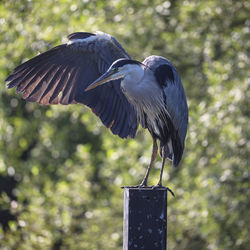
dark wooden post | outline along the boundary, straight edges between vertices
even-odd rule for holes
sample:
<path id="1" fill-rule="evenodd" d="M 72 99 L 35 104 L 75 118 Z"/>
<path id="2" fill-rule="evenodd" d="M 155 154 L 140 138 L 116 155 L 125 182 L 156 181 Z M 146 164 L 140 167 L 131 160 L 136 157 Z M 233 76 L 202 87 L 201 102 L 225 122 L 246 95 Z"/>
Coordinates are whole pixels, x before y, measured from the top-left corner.
<path id="1" fill-rule="evenodd" d="M 124 187 L 124 215 L 123 238 L 123 250 L 166 250 L 167 248 L 167 231 L 166 233 L 167 225 L 167 188 L 158 188 L 154 189 L 150 188 L 138 188 Z"/>

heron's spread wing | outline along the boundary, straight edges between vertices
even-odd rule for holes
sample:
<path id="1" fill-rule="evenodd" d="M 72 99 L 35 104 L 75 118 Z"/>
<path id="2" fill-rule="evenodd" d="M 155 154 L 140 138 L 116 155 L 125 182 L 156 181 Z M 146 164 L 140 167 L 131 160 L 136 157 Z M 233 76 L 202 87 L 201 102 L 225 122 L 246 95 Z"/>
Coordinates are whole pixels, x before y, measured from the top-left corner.
<path id="1" fill-rule="evenodd" d="M 119 80 L 111 82 L 89 91 L 85 92 L 86 87 L 103 74 L 114 61 L 120 58 L 129 58 L 129 56 L 116 39 L 104 33 L 98 33 L 94 34 L 90 33 L 78 32 L 68 36 L 70 42 L 58 46 L 46 52 L 39 55 L 17 67 L 11 75 L 7 79 L 9 88 L 16 87 L 17 92 L 21 92 L 24 99 L 31 102 L 37 102 L 43 105 L 54 104 L 64 104 L 81 103 L 87 105 L 101 119 L 105 126 L 110 127 L 111 131 L 121 137 L 134 137 L 138 126 L 138 123 L 134 109 L 125 97 L 120 88 L 120 84 Z"/>

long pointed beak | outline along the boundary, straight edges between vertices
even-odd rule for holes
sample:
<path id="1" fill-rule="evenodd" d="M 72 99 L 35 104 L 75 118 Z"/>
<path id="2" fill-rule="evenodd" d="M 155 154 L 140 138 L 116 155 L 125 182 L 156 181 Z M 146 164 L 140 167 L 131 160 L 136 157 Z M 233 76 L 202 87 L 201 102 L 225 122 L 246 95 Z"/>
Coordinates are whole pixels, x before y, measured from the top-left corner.
<path id="1" fill-rule="evenodd" d="M 111 71 L 112 72 L 107 72 L 105 73 L 91 84 L 85 89 L 85 92 L 90 90 L 105 83 L 115 79 L 118 79 L 114 77 L 114 75 L 115 73 Z"/>

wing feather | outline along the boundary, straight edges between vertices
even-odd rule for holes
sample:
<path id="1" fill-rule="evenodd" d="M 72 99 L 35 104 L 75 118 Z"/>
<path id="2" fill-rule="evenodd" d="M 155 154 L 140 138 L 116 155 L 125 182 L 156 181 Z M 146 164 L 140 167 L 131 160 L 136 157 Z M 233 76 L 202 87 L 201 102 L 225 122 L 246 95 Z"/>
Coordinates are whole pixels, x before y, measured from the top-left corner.
<path id="1" fill-rule="evenodd" d="M 116 113 L 115 114 L 114 123 L 112 127 L 112 130 L 114 134 L 117 134 L 120 130 L 121 132 L 121 130 L 123 123 L 124 113 L 121 112 L 121 105 L 117 105 Z M 115 118 L 119 115 L 120 115 L 119 120 Z"/>
<path id="2" fill-rule="evenodd" d="M 54 84 L 48 84 L 45 86 L 43 91 L 40 91 L 43 93 L 40 95 L 40 99 L 38 96 L 37 100 L 40 104 L 45 103 L 49 103 L 49 100 L 53 93 L 60 80 L 60 78 L 61 80 L 66 69 L 66 66 L 58 66 L 58 68 L 59 69 L 55 70 L 55 75 L 54 73 L 52 80 L 51 78 L 51 82 L 54 82 Z"/>
<path id="3" fill-rule="evenodd" d="M 36 80 L 37 82 L 37 84 L 35 83 L 32 85 L 35 86 L 32 90 L 31 88 L 31 92 L 29 95 L 26 99 L 28 101 L 32 102 L 39 101 L 44 92 L 49 85 L 45 83 L 50 81 L 52 81 L 51 80 L 57 72 L 58 66 L 54 65 L 52 65 L 49 69 L 43 76 Z"/>
<path id="4" fill-rule="evenodd" d="M 27 75 L 21 80 L 24 84 L 22 87 L 21 91 L 24 99 L 27 99 L 27 101 L 32 101 L 28 99 L 33 92 L 34 95 L 34 90 L 41 82 L 41 84 L 46 83 L 44 79 L 44 78 L 49 77 L 49 76 L 53 71 L 53 69 L 54 65 L 46 64 L 48 65 L 44 65 L 37 73 L 36 70 L 35 70 L 31 72 Z"/>
<path id="5" fill-rule="evenodd" d="M 56 84 L 55 89 L 52 93 L 51 97 L 50 97 L 48 102 L 45 101 L 45 98 L 43 102 L 42 103 L 40 99 L 40 104 L 46 105 L 51 104 L 58 104 L 59 102 L 59 94 L 62 93 L 63 90 L 66 82 L 67 82 L 71 72 L 72 68 L 68 67 L 66 67 L 63 73 L 61 79 L 60 77 L 59 81 L 53 82 L 54 83 L 50 85 Z"/>
<path id="6" fill-rule="evenodd" d="M 134 137 L 138 127 L 137 117 L 135 111 L 122 92 L 120 88 L 120 81 L 118 80 L 109 83 L 87 92 L 85 90 L 89 84 L 90 84 L 104 73 L 114 61 L 120 58 L 130 58 L 128 54 L 116 39 L 104 33 L 96 33 L 96 34 L 81 32 L 76 32 L 68 36 L 70 42 L 55 47 L 31 59 L 15 68 L 14 72 L 6 79 L 9 88 L 16 87 L 17 92 L 21 92 L 24 99 L 31 102 L 37 102 L 42 105 L 55 104 L 64 104 L 81 103 L 87 105 L 101 119 L 105 126 L 110 127 L 112 132 L 122 137 Z"/>

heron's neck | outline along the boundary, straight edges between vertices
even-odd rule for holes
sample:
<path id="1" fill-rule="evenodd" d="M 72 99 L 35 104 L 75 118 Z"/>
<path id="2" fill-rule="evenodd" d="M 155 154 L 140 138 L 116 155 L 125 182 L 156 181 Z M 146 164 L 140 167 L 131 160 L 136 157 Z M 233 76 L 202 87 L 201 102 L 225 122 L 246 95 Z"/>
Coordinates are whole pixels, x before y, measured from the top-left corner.
<path id="1" fill-rule="evenodd" d="M 141 66 L 136 64 L 131 64 L 133 65 L 127 65 L 126 68 L 126 72 L 124 77 L 121 83 L 122 88 L 124 92 L 128 92 L 130 94 L 136 93 L 138 90 L 138 86 L 142 80 L 144 75 L 144 71 L 142 67 Z"/>
<path id="2" fill-rule="evenodd" d="M 155 78 L 154 73 L 149 69 L 145 70 L 139 66 L 134 68 L 130 73 L 126 74 L 124 78 L 121 83 L 121 87 L 124 94 L 135 109 L 139 120 L 143 125 L 145 122 L 145 114 L 146 114 L 151 123 L 155 125 L 155 120 L 157 120 L 157 116 L 164 110 L 165 106 L 163 98 L 162 89 L 158 85 Z"/>

